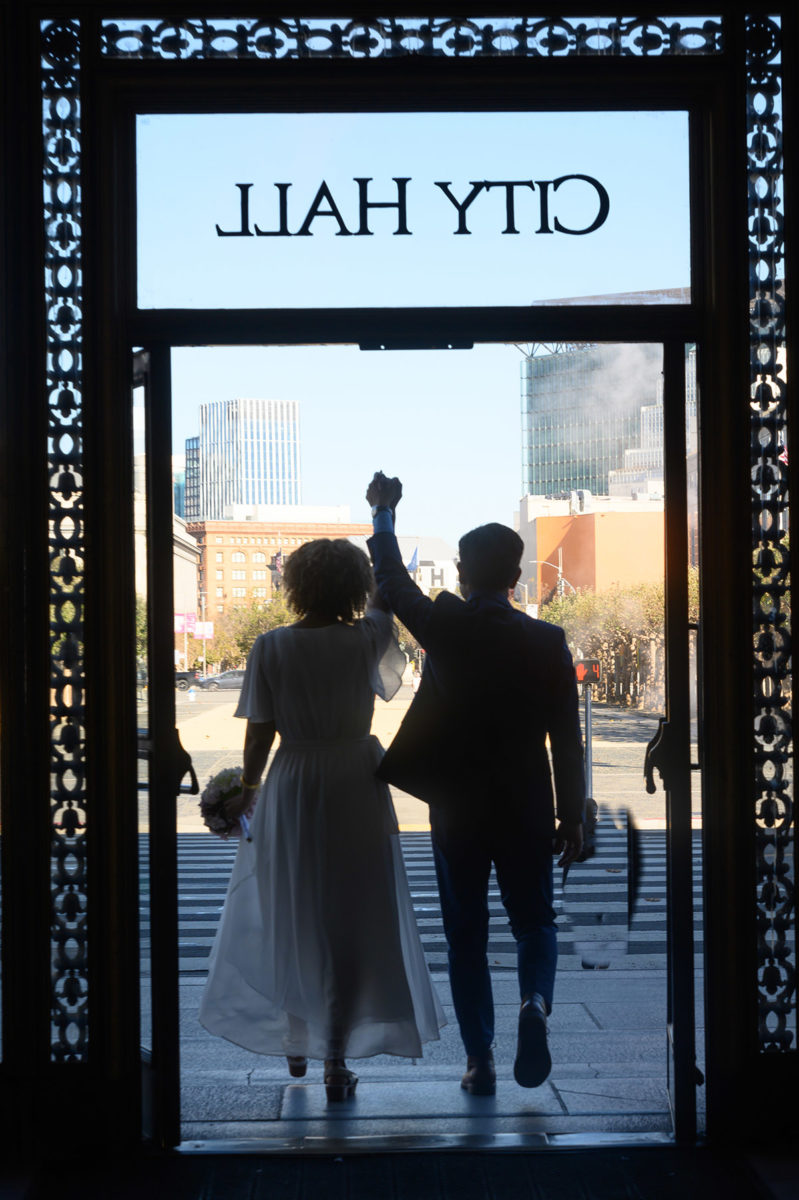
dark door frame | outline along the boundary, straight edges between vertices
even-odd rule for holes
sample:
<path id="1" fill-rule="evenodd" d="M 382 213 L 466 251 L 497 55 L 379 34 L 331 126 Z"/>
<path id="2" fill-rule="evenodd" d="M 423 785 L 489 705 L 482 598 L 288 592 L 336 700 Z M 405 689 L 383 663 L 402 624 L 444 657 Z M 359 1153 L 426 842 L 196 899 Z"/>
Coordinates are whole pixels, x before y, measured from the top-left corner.
<path id="1" fill-rule="evenodd" d="M 139 310 L 136 305 L 134 116 L 140 111 L 240 111 L 255 107 L 268 111 L 378 111 L 409 106 L 396 92 L 396 73 L 371 72 L 368 82 L 349 63 L 343 83 L 339 64 L 322 64 L 313 81 L 301 76 L 288 91 L 273 81 L 256 98 L 237 72 L 226 90 L 224 105 L 209 101 L 209 88 L 197 84 L 135 79 L 137 87 L 108 70 L 96 105 L 104 118 L 96 134 L 101 160 L 114 162 L 104 182 L 114 190 L 98 201 L 98 218 L 104 216 L 100 260 L 105 269 L 101 310 L 113 317 L 114 334 L 130 345 L 151 348 L 155 362 L 165 358 L 171 344 L 255 344 L 366 343 L 419 346 L 435 342 L 544 340 L 651 341 L 669 343 L 669 372 L 675 372 L 675 348 L 701 341 L 703 277 L 695 231 L 691 240 L 694 301 L 689 305 L 544 308 L 301 310 Z M 451 73 L 446 95 L 442 95 L 434 72 L 415 95 L 413 108 L 474 111 L 586 107 L 585 93 L 551 79 L 530 81 L 528 72 L 507 75 L 489 69 L 478 93 L 474 92 L 474 72 Z M 695 1137 L 692 912 L 681 906 L 682 920 L 671 923 L 672 941 L 679 953 L 670 956 L 670 971 L 681 972 L 679 983 L 670 989 L 669 1028 L 676 1089 L 672 1092 L 676 1132 L 683 1141 Z M 691 127 L 691 186 L 694 229 L 699 223 L 706 183 L 701 151 L 703 121 L 707 119 L 707 95 L 686 81 L 685 63 L 669 64 L 656 83 L 650 71 L 624 80 L 621 109 L 670 107 L 689 110 Z M 158 1140 L 167 1146 L 177 1139 L 175 1102 L 169 1099 L 170 1085 L 158 1087 L 158 1064 L 154 1062 L 155 1093 L 164 1096 Z M 167 943 L 176 940 L 176 915 L 168 908 L 159 918 L 153 905 L 153 947 L 162 942 L 165 963 L 175 955 Z M 171 1042 L 165 1036 L 163 1065 L 174 1092 L 178 1049 L 176 1032 Z M 679 878 L 690 887 L 690 866 L 686 873 L 681 858 L 691 853 L 690 836 L 672 841 L 672 859 L 682 866 Z M 687 628 L 678 639 L 676 629 L 687 622 L 687 610 L 680 617 L 672 598 L 669 629 L 682 648 L 687 648 Z M 670 673 L 670 706 L 676 713 L 675 695 L 688 684 L 684 669 Z M 684 498 L 668 526 L 672 540 L 685 516 Z M 683 401 L 683 387 L 669 384 L 671 397 Z M 164 980 L 164 1003 L 178 990 Z M 685 797 L 672 774 L 670 795 Z M 614 107 L 617 95 L 604 91 L 602 102 Z M 684 996 L 685 1008 L 670 1001 L 674 994 Z M 170 1013 L 166 1025 L 176 1030 L 175 1013 Z M 153 963 L 154 978 L 162 974 Z M 108 413 L 97 420 L 108 424 Z M 119 503 L 127 502 L 120 488 Z"/>
<path id="2" fill-rule="evenodd" d="M 769 1135 L 783 1128 L 795 1109 L 797 1054 L 765 1054 L 759 1039 L 757 918 L 753 796 L 754 762 L 751 547 L 739 534 L 751 528 L 749 308 L 747 225 L 747 64 L 743 14 L 737 4 L 716 5 L 725 18 L 725 52 L 707 59 L 397 59 L 375 62 L 114 62 L 98 57 L 97 23 L 109 6 L 83 3 L 78 14 L 92 34 L 81 54 L 84 220 L 83 514 L 87 534 L 86 583 L 87 787 L 91 795 L 89 917 L 90 1042 L 81 1062 L 57 1061 L 50 1051 L 51 844 L 50 711 L 51 670 L 46 637 L 52 566 L 48 565 L 46 327 L 40 291 L 46 252 L 42 227 L 41 19 L 74 17 L 75 9 L 55 0 L 46 9 L 1 2 L 5 100 L 15 119 L 3 129 L 5 246 L 4 273 L 3 519 L 9 567 L 2 602 L 5 628 L 15 630 L 14 643 L 2 647 L 3 975 L 5 981 L 0 1099 L 4 1124 L 15 1147 L 41 1146 L 37 1129 L 60 1129 L 62 1146 L 137 1144 L 140 1133 L 140 1087 L 135 996 L 140 966 L 130 930 L 135 927 L 135 671 L 118 647 L 133 642 L 131 527 L 129 522 L 130 432 L 125 416 L 131 337 L 157 341 L 156 329 L 134 328 L 122 283 L 131 248 L 114 240 L 120 229 L 132 229 L 117 156 L 125 157 L 124 139 L 108 146 L 127 92 L 170 107 L 179 93 L 221 111 L 224 98 L 243 93 L 254 110 L 276 91 L 295 104 L 299 92 L 336 86 L 336 99 L 381 85 L 400 107 L 484 107 L 484 83 L 565 107 L 622 107 L 649 94 L 654 107 L 667 91 L 696 114 L 696 160 L 702 184 L 693 230 L 695 283 L 705 283 L 688 313 L 663 310 L 659 340 L 695 338 L 703 347 L 699 378 L 705 457 L 700 482 L 703 578 L 701 667 L 705 701 L 703 725 L 708 1134 L 715 1142 L 752 1136 L 751 1112 L 741 1096 L 769 1097 Z M 529 310 L 514 328 L 561 340 L 579 317 L 582 338 L 634 341 L 642 333 L 630 311 Z M 281 315 L 244 314 L 196 326 L 199 341 L 279 341 L 291 331 Z M 794 6 L 751 3 L 747 11 L 783 17 L 786 126 L 790 134 L 797 26 Z M 178 345 L 187 339 L 197 314 L 173 313 L 160 338 Z M 785 227 L 790 230 L 797 192 L 795 159 L 786 163 Z M 320 323 L 309 340 L 340 339 L 342 316 Z M 799 453 L 791 452 L 789 475 L 798 484 Z M 788 249 L 789 277 L 797 252 Z"/>

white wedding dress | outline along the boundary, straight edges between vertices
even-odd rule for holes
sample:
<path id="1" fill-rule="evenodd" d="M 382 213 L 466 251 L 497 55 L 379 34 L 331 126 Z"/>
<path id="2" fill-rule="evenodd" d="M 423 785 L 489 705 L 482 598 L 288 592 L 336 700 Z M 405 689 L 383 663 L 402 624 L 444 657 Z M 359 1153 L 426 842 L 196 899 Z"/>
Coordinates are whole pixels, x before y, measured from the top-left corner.
<path id="1" fill-rule="evenodd" d="M 394 638 L 392 616 L 372 608 L 361 622 L 313 628 L 287 626 L 258 637 L 251 653 L 236 715 L 262 722 L 275 720 L 281 741 L 259 795 L 251 825 L 252 843 L 241 840 L 213 949 L 199 1016 L 206 1029 L 250 1050 L 267 1055 L 303 1055 L 311 1058 L 364 1057 L 384 1053 L 418 1058 L 423 1043 L 437 1038 L 445 1019 L 427 969 L 415 921 L 388 787 L 373 776 L 383 751 L 370 732 L 375 693 L 389 699 L 398 688 L 404 660 Z"/>

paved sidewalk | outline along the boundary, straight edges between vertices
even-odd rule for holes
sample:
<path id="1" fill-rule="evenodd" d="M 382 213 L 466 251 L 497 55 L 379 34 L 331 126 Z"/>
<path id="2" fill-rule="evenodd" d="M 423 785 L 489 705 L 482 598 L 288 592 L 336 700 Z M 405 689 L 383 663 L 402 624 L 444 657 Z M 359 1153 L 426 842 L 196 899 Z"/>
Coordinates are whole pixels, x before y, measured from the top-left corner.
<path id="1" fill-rule="evenodd" d="M 543 1141 L 576 1134 L 669 1134 L 671 1127 L 666 1086 L 665 977 L 663 971 L 632 970 L 581 971 L 575 962 L 574 969 L 560 971 L 550 1029 L 554 1072 L 540 1089 L 519 1089 L 512 1077 L 519 993 L 512 974 L 495 976 L 497 1091 L 495 1098 L 471 1098 L 458 1086 L 465 1062 L 445 976 L 433 974 L 448 1020 L 440 1041 L 426 1046 L 423 1060 L 411 1061 L 382 1056 L 352 1064 L 361 1078 L 355 1099 L 333 1107 L 325 1104 L 320 1064 L 311 1063 L 305 1081 L 290 1081 L 283 1059 L 263 1058 L 207 1034 L 196 1021 L 202 981 L 181 986 L 181 1016 L 184 1140 L 191 1144 L 212 1139 L 265 1139 L 271 1143 L 303 1144 L 310 1138 L 495 1137 L 499 1135 L 527 1135 Z"/>

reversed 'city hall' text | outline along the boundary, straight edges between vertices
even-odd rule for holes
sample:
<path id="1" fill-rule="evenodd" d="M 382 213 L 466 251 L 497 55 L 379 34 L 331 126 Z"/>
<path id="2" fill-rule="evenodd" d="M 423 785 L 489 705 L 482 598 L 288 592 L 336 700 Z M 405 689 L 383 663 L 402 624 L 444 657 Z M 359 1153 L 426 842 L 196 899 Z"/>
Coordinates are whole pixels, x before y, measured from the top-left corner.
<path id="1" fill-rule="evenodd" d="M 582 174 L 568 174 L 552 180 L 486 180 L 469 182 L 469 191 L 460 199 L 453 193 L 451 181 L 435 181 L 434 185 L 446 199 L 455 211 L 457 222 L 452 231 L 454 235 L 468 235 L 467 214 L 479 197 L 483 206 L 490 191 L 499 189 L 500 206 L 494 206 L 503 235 L 519 233 L 585 235 L 598 230 L 606 221 L 611 208 L 607 190 L 595 177 Z M 411 177 L 391 177 L 396 189 L 396 200 L 372 200 L 368 192 L 372 177 L 353 177 L 357 192 L 352 209 L 358 213 L 354 220 L 346 204 L 338 205 L 328 184 L 323 180 L 311 202 L 298 226 L 290 229 L 289 190 L 293 185 L 288 182 L 275 182 L 277 204 L 270 214 L 274 227 L 262 228 L 251 219 L 251 183 L 236 183 L 239 194 L 239 228 L 223 229 L 218 222 L 215 227 L 218 237 L 274 237 L 313 236 L 313 223 L 322 218 L 330 218 L 335 225 L 325 227 L 337 236 L 372 236 L 374 231 L 369 227 L 370 212 L 379 209 L 395 209 L 397 226 L 392 234 L 409 236 L 413 233 L 408 224 L 408 186 L 412 181 Z M 566 186 L 593 190 L 597 204 L 596 215 L 581 228 L 568 227 L 556 214 L 558 190 Z M 517 211 L 517 190 L 533 194 L 537 199 L 535 218 L 530 229 L 519 229 L 521 221 Z M 504 190 L 504 207 L 500 202 Z"/>

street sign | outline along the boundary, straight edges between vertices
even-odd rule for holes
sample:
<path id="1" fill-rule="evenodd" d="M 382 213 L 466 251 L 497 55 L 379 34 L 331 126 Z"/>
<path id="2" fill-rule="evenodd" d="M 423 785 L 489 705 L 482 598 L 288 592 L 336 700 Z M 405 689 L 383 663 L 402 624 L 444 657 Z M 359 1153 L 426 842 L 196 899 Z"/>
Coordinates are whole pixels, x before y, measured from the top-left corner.
<path id="1" fill-rule="evenodd" d="M 600 660 L 594 659 L 578 660 L 575 664 L 575 672 L 578 683 L 597 684 L 601 682 L 601 665 Z"/>

